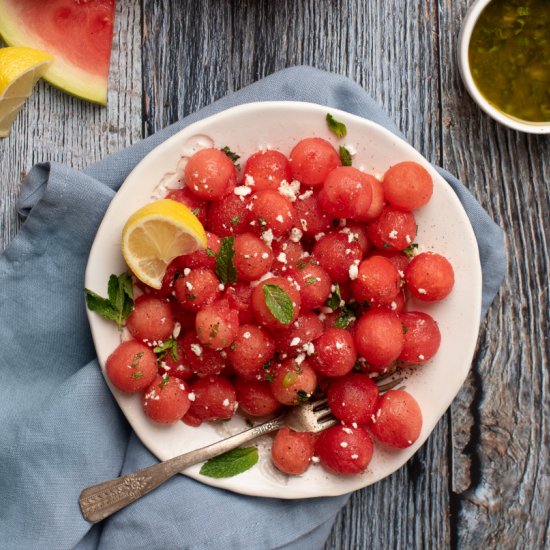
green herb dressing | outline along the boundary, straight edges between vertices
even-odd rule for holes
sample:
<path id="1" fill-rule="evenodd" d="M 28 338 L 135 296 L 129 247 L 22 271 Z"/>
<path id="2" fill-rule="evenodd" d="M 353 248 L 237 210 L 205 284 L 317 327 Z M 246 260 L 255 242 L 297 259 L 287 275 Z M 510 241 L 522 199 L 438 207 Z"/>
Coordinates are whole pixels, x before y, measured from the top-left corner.
<path id="1" fill-rule="evenodd" d="M 530 122 L 550 122 L 550 0 L 493 0 L 484 10 L 478 20 L 473 31 L 469 47 L 469 62 L 473 78 L 479 90 L 494 107 L 513 117 Z"/>

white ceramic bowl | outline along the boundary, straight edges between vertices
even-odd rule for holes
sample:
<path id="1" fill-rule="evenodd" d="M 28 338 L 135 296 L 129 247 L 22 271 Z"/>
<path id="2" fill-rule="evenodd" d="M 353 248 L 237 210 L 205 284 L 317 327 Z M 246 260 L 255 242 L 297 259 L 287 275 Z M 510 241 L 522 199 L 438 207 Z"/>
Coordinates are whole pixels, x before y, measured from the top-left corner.
<path id="1" fill-rule="evenodd" d="M 473 30 L 477 22 L 479 17 L 485 8 L 492 0 L 476 0 L 469 9 L 463 21 L 459 37 L 458 46 L 458 57 L 459 69 L 464 83 L 469 93 L 476 103 L 492 118 L 510 128 L 527 133 L 540 134 L 546 134 L 550 133 L 550 122 L 528 122 L 508 115 L 492 106 L 490 102 L 482 95 L 475 83 L 471 73 L 469 61 L 469 45 Z"/>
<path id="2" fill-rule="evenodd" d="M 261 146 L 270 146 L 288 154 L 295 143 L 305 137 L 320 136 L 336 144 L 341 143 L 327 129 L 325 117 L 328 111 L 347 125 L 348 135 L 344 142 L 357 150 L 352 164 L 373 174 L 381 174 L 398 161 L 411 160 L 421 163 L 433 176 L 434 192 L 430 203 L 415 213 L 419 226 L 417 241 L 421 250 L 435 250 L 447 256 L 454 267 L 456 283 L 452 294 L 442 302 L 430 304 L 412 303 L 413 307 L 430 313 L 439 322 L 443 342 L 436 356 L 407 379 L 406 388 L 419 402 L 424 419 L 421 435 L 415 444 L 406 450 L 392 451 L 377 446 L 368 470 L 356 476 L 337 476 L 329 474 L 319 466 L 312 466 L 304 475 L 289 477 L 274 469 L 269 458 L 270 436 L 259 442 L 260 463 L 247 472 L 231 478 L 213 479 L 199 475 L 200 466 L 189 468 L 185 474 L 208 484 L 245 494 L 289 499 L 343 494 L 376 482 L 400 468 L 422 445 L 452 401 L 467 375 L 475 348 L 479 325 L 481 301 L 481 271 L 476 239 L 463 207 L 450 187 L 421 155 L 408 144 L 379 125 L 348 113 L 313 104 L 292 102 L 265 102 L 239 106 L 192 124 L 160 145 L 142 160 L 128 177 L 109 207 L 92 246 L 85 278 L 86 287 L 102 295 L 106 294 L 107 283 L 110 273 L 119 274 L 127 269 L 120 252 L 121 231 L 125 222 L 132 212 L 162 194 L 167 187 L 174 186 L 187 158 L 199 147 L 227 145 L 244 159 Z M 201 425 L 200 429 L 189 427 L 181 422 L 167 427 L 151 422 L 142 411 L 141 396 L 125 394 L 110 386 L 115 398 L 141 441 L 161 460 L 211 443 L 246 427 L 243 419 L 238 417 L 227 423 Z M 88 311 L 89 320 L 99 360 L 103 370 L 106 359 L 119 343 L 117 326 Z"/>

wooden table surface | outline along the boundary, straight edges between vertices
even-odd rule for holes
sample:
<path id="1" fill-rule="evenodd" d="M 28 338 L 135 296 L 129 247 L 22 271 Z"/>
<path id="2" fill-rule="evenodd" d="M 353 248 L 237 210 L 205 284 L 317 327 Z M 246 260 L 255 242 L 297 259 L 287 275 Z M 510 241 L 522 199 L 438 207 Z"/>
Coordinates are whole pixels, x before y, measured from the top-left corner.
<path id="1" fill-rule="evenodd" d="M 135 142 L 220 97 L 284 67 L 305 64 L 349 76 L 370 92 L 423 156 L 457 174 L 505 232 L 509 258 L 506 281 L 482 325 L 471 374 L 453 404 L 415 458 L 388 479 L 354 494 L 338 517 L 326 549 L 497 548 L 541 548 L 549 546 L 550 485 L 549 480 L 549 334 L 550 136 L 532 136 L 510 131 L 492 121 L 471 101 L 460 80 L 456 58 L 458 30 L 470 2 L 465 0 L 414 1 L 400 0 L 118 0 L 108 108 L 102 108 L 77 100 L 41 82 L 17 120 L 10 137 L 0 142 L 0 250 L 14 237 L 20 224 L 15 210 L 22 175 L 37 161 L 53 160 L 80 167 Z"/>

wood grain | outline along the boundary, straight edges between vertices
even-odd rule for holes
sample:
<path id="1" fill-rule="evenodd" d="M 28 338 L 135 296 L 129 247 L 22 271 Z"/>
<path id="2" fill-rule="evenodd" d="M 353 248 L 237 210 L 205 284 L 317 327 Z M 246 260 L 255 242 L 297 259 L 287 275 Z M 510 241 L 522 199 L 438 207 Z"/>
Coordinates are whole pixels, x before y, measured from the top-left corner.
<path id="1" fill-rule="evenodd" d="M 506 232 L 509 261 L 506 282 L 482 327 L 472 372 L 447 415 L 440 422 L 426 444 L 408 465 L 382 482 L 353 494 L 347 506 L 340 512 L 325 549 L 494 548 L 545 548 L 549 543 L 550 492 L 548 423 L 549 401 L 549 333 L 550 137 L 525 136 L 496 125 L 474 105 L 460 82 L 455 56 L 460 23 L 470 2 L 448 0 L 416 2 L 401 0 L 242 0 L 118 0 L 108 109 L 87 104 L 41 83 L 18 118 L 11 137 L 0 142 L 0 251 L 11 241 L 19 226 L 15 208 L 22 174 L 35 162 L 51 159 L 78 167 L 105 156 L 225 95 L 281 68 L 304 63 L 349 76 L 365 88 L 397 123 L 414 146 L 429 159 L 456 173 Z"/>
<path id="2" fill-rule="evenodd" d="M 444 164 L 460 177 L 505 231 L 509 254 L 508 271 L 504 285 L 482 329 L 470 379 L 452 406 L 452 456 L 453 482 L 451 500 L 454 517 L 454 543 L 461 548 L 493 548 L 498 543 L 505 548 L 548 548 L 550 505 L 550 460 L 548 416 L 550 397 L 548 379 L 550 363 L 548 282 L 550 219 L 550 136 L 531 136 L 508 130 L 492 121 L 471 100 L 460 81 L 454 55 L 460 24 L 466 10 L 458 3 L 448 0 L 441 3 L 440 25 L 448 39 L 441 41 L 441 58 L 450 61 L 441 65 L 443 127 L 442 132 Z"/>

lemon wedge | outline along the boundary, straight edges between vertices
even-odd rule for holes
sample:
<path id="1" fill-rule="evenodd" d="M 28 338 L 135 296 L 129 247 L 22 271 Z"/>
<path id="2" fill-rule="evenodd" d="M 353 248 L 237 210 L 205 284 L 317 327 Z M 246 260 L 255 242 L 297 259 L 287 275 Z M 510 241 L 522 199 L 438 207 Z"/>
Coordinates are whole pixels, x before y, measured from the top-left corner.
<path id="1" fill-rule="evenodd" d="M 141 208 L 132 214 L 125 225 L 122 234 L 122 253 L 127 264 L 137 278 L 146 284 L 156 289 L 160 289 L 162 285 L 162 280 L 168 265 L 175 258 L 205 248 L 207 244 L 205 231 L 202 225 L 187 207 L 180 203 L 169 199 L 162 199 L 149 204 Z"/>
<path id="2" fill-rule="evenodd" d="M 53 58 L 49 53 L 31 48 L 25 47 L 8 47 L 0 49 L 0 137 L 7 137 L 13 122 L 26 100 L 31 94 L 34 85 L 47 69 Z"/>

